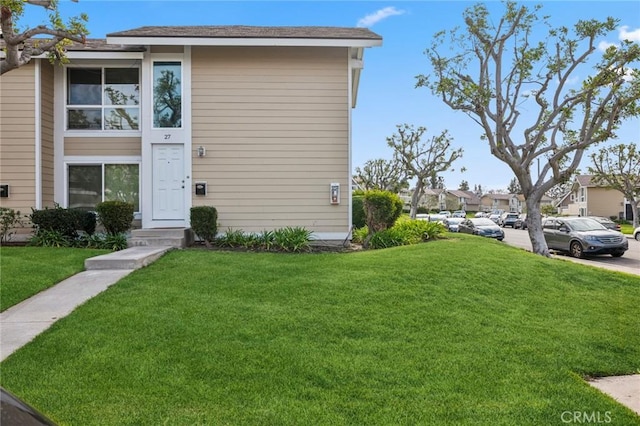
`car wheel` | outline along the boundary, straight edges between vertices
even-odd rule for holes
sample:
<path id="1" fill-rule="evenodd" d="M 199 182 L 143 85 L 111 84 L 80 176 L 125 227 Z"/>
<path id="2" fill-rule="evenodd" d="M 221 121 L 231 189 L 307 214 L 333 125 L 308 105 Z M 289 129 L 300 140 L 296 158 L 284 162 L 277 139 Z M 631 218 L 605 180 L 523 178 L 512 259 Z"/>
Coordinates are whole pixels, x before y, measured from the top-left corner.
<path id="1" fill-rule="evenodd" d="M 640 241 L 640 233 L 636 233 L 638 234 L 635 234 L 634 238 L 636 239 L 634 240 Z"/>
<path id="2" fill-rule="evenodd" d="M 617 251 L 619 252 L 615 252 L 611 254 L 613 258 L 614 257 L 619 257 L 623 256 L 624 252 L 625 251 Z"/>
<path id="3" fill-rule="evenodd" d="M 582 258 L 583 256 L 583 249 L 581 243 L 577 241 L 573 241 L 570 246 L 570 253 L 572 257 L 578 258 Z"/>

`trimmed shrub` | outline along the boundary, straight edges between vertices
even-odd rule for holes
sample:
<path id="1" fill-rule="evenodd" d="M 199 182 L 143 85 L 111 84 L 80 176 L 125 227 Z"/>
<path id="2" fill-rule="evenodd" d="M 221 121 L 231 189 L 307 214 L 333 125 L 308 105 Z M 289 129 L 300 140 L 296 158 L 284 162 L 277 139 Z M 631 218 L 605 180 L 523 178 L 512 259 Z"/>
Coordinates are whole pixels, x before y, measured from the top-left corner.
<path id="1" fill-rule="evenodd" d="M 53 208 L 46 208 L 42 210 L 38 210 L 32 209 L 32 213 L 29 217 L 35 228 L 36 228 L 36 234 L 44 231 L 51 231 L 60 234 L 61 236 L 70 240 L 74 240 L 78 236 L 77 231 L 78 227 L 77 220 L 78 216 L 74 211 L 60 207 L 58 204 Z"/>
<path id="2" fill-rule="evenodd" d="M 103 225 L 108 234 L 115 235 L 124 233 L 131 228 L 131 224 L 134 218 L 134 204 L 116 200 L 111 201 L 105 201 L 97 204 L 96 209 L 100 223 Z"/>
<path id="3" fill-rule="evenodd" d="M 204 241 L 208 248 L 216 237 L 217 231 L 217 211 L 215 207 L 211 206 L 199 206 L 190 208 L 190 220 L 192 229 L 195 234 Z"/>
<path id="4" fill-rule="evenodd" d="M 398 195 L 387 191 L 373 190 L 365 193 L 363 202 L 367 225 L 372 232 L 377 232 L 391 227 L 402 213 L 403 203 Z"/>
<path id="5" fill-rule="evenodd" d="M 366 224 L 369 230 L 369 234 L 363 243 L 364 247 L 368 247 L 368 243 L 375 233 L 382 231 L 391 227 L 402 213 L 403 203 L 398 195 L 388 191 L 372 190 L 365 193 L 363 202 L 366 216 Z"/>
<path id="6" fill-rule="evenodd" d="M 366 216 L 364 208 L 364 196 L 362 195 L 352 196 L 352 225 L 356 228 L 363 228 L 366 224 Z"/>
<path id="7" fill-rule="evenodd" d="M 96 229 L 97 219 L 96 215 L 94 212 L 77 209 L 70 210 L 75 217 L 76 229 L 84 232 L 89 235 L 93 235 Z"/>

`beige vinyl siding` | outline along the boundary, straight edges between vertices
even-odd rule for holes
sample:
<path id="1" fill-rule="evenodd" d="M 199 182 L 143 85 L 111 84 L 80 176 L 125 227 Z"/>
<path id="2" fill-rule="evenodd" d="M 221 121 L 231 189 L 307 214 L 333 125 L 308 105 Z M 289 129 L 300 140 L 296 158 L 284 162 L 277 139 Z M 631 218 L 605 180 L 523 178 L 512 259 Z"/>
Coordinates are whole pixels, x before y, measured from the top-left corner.
<path id="1" fill-rule="evenodd" d="M 65 137 L 64 144 L 64 156 L 137 156 L 141 155 L 141 137 L 136 137 Z"/>
<path id="2" fill-rule="evenodd" d="M 221 231 L 230 228 L 254 232 L 288 226 L 303 226 L 315 232 L 347 232 L 349 228 L 348 205 L 349 183 L 348 145 L 349 129 L 347 51 L 339 48 L 272 48 L 194 47 L 192 51 L 192 106 L 193 182 L 205 181 L 209 184 L 207 197 L 194 196 L 193 205 L 214 205 L 218 210 Z M 329 205 L 329 191 L 331 182 L 339 182 L 341 186 L 341 205 Z M 201 158 L 196 155 L 197 146 L 206 147 L 206 156 Z"/>
<path id="3" fill-rule="evenodd" d="M 589 215 L 609 217 L 610 216 L 618 216 L 619 212 L 624 212 L 624 207 L 623 205 L 624 197 L 622 193 L 613 189 L 597 188 L 592 187 L 587 189 L 587 210 Z"/>
<path id="4" fill-rule="evenodd" d="M 53 91 L 53 67 L 47 60 L 41 60 L 41 162 L 42 200 L 42 207 L 52 207 L 54 204 L 54 119 L 53 114 L 54 108 Z"/>
<path id="5" fill-rule="evenodd" d="M 19 210 L 23 213 L 28 213 L 35 203 L 35 65 L 31 63 L 18 69 L 13 70 L 0 76 L 0 183 L 9 185 L 10 198 L 0 198 L 0 206 Z"/>

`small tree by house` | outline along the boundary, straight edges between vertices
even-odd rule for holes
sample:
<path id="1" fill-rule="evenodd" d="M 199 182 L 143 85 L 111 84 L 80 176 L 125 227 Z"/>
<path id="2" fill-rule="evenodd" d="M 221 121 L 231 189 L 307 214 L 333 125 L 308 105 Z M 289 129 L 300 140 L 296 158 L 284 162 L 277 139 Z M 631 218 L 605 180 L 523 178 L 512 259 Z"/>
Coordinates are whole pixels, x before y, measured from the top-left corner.
<path id="1" fill-rule="evenodd" d="M 445 171 L 450 170 L 453 162 L 462 156 L 463 148 L 455 149 L 451 148 L 452 140 L 447 131 L 443 131 L 440 135 L 432 137 L 429 142 L 421 142 L 421 139 L 426 130 L 423 126 L 416 129 L 412 126 L 404 124 L 397 126 L 397 133 L 387 138 L 388 145 L 394 149 L 394 156 L 402 165 L 410 179 L 417 179 L 411 200 L 410 217 L 415 219 L 419 202 L 431 177 Z"/>
<path id="2" fill-rule="evenodd" d="M 633 219 L 633 228 L 638 227 L 639 220 L 638 215 L 640 200 L 640 153 L 635 144 L 623 145 L 625 144 L 619 144 L 607 148 L 603 148 L 590 156 L 594 166 L 588 169 L 593 176 L 593 182 L 611 189 L 621 192 L 630 204 L 632 209 Z"/>
<path id="3" fill-rule="evenodd" d="M 71 18 L 65 24 L 60 15 L 58 9 L 58 0 L 2 0 L 0 4 L 0 26 L 5 47 L 5 57 L 0 60 L 0 75 L 25 65 L 29 63 L 32 57 L 45 53 L 49 53 L 49 59 L 53 62 L 66 62 L 65 47 L 74 42 L 85 43 L 88 32 L 85 23 L 89 20 L 86 14 Z M 49 11 L 49 25 L 40 25 L 20 31 L 19 20 L 24 14 L 26 6 L 36 6 L 43 7 Z M 35 38 L 42 35 L 49 36 L 49 38 Z"/>

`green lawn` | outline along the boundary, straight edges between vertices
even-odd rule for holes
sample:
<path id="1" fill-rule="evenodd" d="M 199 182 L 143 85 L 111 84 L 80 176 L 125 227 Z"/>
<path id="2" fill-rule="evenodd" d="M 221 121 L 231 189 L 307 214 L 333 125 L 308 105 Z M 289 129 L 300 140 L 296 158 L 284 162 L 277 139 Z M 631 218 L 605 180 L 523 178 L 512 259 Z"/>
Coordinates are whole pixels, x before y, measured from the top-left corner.
<path id="1" fill-rule="evenodd" d="M 79 272 L 84 270 L 84 259 L 106 253 L 108 251 L 102 250 L 68 248 L 33 247 L 0 247 L 0 312 Z"/>
<path id="2" fill-rule="evenodd" d="M 563 424 L 561 416 L 568 411 L 609 413 L 613 425 L 640 424 L 639 416 L 584 383 L 583 376 L 635 373 L 640 369 L 640 278 L 535 255 L 489 239 L 462 235 L 417 246 L 342 254 L 290 254 L 223 252 L 199 250 L 172 251 L 149 267 L 134 272 L 62 320 L 1 364 L 1 384 L 62 425 L 190 425 L 194 424 L 327 425 L 542 425 Z"/>

